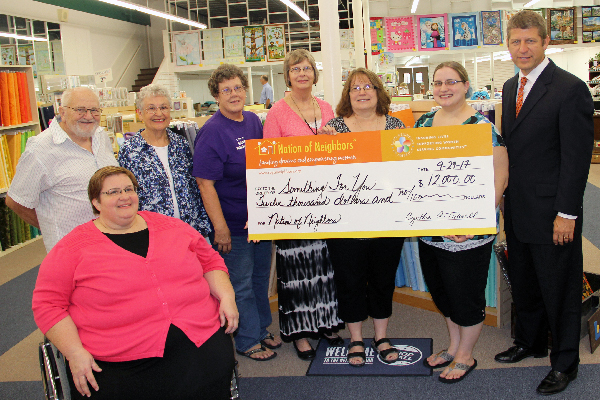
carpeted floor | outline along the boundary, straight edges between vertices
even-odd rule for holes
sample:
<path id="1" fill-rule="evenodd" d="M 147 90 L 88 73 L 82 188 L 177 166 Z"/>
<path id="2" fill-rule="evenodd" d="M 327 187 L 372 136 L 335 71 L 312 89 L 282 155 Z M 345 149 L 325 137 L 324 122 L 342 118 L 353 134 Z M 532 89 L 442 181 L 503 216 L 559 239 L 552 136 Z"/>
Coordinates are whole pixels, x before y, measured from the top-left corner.
<path id="1" fill-rule="evenodd" d="M 269 362 L 257 362 L 239 356 L 240 386 L 243 400 L 257 399 L 374 399 L 399 397 L 410 399 L 508 399 L 537 398 L 535 388 L 549 370 L 549 359 L 526 359 L 516 366 L 494 363 L 493 355 L 511 345 L 509 326 L 499 329 L 485 325 L 474 354 L 480 366 L 464 381 L 455 385 L 445 385 L 437 381 L 437 372 L 431 377 L 374 378 L 304 377 L 309 364 L 297 358 L 292 346 L 288 344 L 277 350 L 279 356 Z M 31 296 L 39 264 L 45 255 L 43 244 L 39 241 L 23 250 L 3 255 L 0 262 L 0 399 L 26 400 L 43 398 L 36 345 L 42 340 L 42 333 L 35 328 L 30 308 Z M 443 318 L 437 313 L 395 303 L 389 329 L 391 337 L 429 337 L 433 339 L 435 351 L 446 348 L 448 340 Z M 591 166 L 584 206 L 584 270 L 600 274 L 600 163 Z M 590 354 L 589 342 L 587 336 L 580 341 L 581 366 L 579 378 L 562 394 L 552 399 L 597 398 L 600 391 L 600 350 Z M 367 320 L 364 331 L 365 337 L 373 336 L 372 323 Z M 275 312 L 270 329 L 275 334 L 278 330 L 278 320 Z M 349 337 L 348 331 L 341 331 L 342 337 Z"/>

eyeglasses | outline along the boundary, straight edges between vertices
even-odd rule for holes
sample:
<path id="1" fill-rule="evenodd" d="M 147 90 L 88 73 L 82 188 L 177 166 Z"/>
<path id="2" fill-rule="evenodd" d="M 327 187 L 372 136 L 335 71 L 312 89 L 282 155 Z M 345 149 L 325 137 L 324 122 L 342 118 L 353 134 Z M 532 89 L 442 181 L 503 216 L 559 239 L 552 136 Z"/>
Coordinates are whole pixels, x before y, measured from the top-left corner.
<path id="1" fill-rule="evenodd" d="M 69 108 L 73 110 L 81 116 L 82 116 L 86 115 L 88 111 L 90 112 L 92 116 L 96 117 L 101 115 L 103 109 L 99 108 L 95 108 L 75 107 L 64 106 L 64 107 Z"/>
<path id="2" fill-rule="evenodd" d="M 434 81 L 433 84 L 434 87 L 441 87 L 443 83 L 444 84 L 447 86 L 454 86 L 456 83 L 461 82 L 467 82 L 463 80 L 457 80 L 449 79 L 442 82 L 443 81 Z"/>
<path id="3" fill-rule="evenodd" d="M 222 94 L 227 96 L 232 94 L 234 90 L 236 93 L 240 93 L 245 91 L 246 90 L 245 87 L 241 86 L 235 86 L 233 89 L 229 88 L 225 88 L 219 91 L 222 93 Z"/>
<path id="4" fill-rule="evenodd" d="M 290 68 L 289 72 L 294 74 L 298 74 L 302 72 L 307 73 L 313 72 L 314 71 L 313 67 L 309 66 L 302 67 L 304 68 L 296 67 Z"/>
<path id="5" fill-rule="evenodd" d="M 349 91 L 353 93 L 362 91 L 369 92 L 378 88 L 374 86 L 368 84 L 363 87 L 356 85 L 358 86 L 352 86 Z"/>
<path id="6" fill-rule="evenodd" d="M 106 194 L 107 196 L 114 197 L 123 193 L 123 192 L 127 195 L 134 194 L 132 193 L 137 193 L 137 189 L 133 186 L 128 186 L 122 189 L 116 188 L 109 189 L 108 191 L 104 192 L 99 192 L 102 194 Z"/>
<path id="7" fill-rule="evenodd" d="M 151 114 L 155 115 L 159 110 L 164 114 L 170 112 L 170 106 L 164 105 L 159 107 L 151 106 L 147 107 L 144 111 L 150 114 Z"/>

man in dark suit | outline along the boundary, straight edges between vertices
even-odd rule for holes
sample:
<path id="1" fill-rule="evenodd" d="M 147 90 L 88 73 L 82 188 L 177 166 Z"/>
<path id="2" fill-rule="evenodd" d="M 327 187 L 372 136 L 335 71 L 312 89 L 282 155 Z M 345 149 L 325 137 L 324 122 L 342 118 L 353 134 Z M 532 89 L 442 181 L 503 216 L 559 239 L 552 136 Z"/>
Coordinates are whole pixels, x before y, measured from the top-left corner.
<path id="1" fill-rule="evenodd" d="M 520 72 L 503 85 L 502 131 L 509 155 L 509 182 L 505 194 L 505 226 L 507 237 L 509 260 L 509 274 L 517 316 L 514 346 L 495 356 L 497 362 L 514 363 L 528 357 L 545 357 L 547 353 L 549 328 L 552 334 L 551 371 L 536 389 L 539 394 L 553 394 L 563 391 L 576 376 L 578 372 L 583 262 L 582 247 L 582 203 L 590 164 L 593 142 L 593 102 L 589 90 L 583 81 L 558 67 L 544 55 L 550 40 L 546 30 L 546 23 L 539 14 L 526 9 L 509 19 L 507 30 L 509 53 Z"/>

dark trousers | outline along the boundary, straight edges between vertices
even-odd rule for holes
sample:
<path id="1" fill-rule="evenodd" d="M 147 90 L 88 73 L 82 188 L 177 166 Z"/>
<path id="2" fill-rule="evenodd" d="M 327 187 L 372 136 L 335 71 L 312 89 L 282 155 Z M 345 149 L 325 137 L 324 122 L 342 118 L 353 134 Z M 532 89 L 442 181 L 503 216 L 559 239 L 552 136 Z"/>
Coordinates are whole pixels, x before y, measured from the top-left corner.
<path id="1" fill-rule="evenodd" d="M 508 273 L 512 287 L 512 293 L 517 315 L 515 334 L 515 345 L 532 349 L 537 352 L 546 351 L 548 344 L 548 328 L 552 335 L 552 349 L 550 357 L 552 368 L 560 372 L 571 372 L 579 364 L 579 350 L 581 314 L 583 262 L 581 229 L 582 223 L 580 216 L 577 220 L 573 241 L 563 246 L 551 244 L 530 244 L 520 242 L 511 228 L 507 230 L 507 239 L 509 266 Z"/>
<path id="2" fill-rule="evenodd" d="M 198 348 L 178 327 L 171 325 L 168 333 L 163 356 L 123 362 L 104 362 L 97 360 L 97 364 L 102 368 L 102 372 L 93 372 L 99 387 L 98 393 L 88 384 L 92 395 L 90 399 L 132 400 L 145 399 L 204 400 L 226 400 L 230 398 L 230 384 L 235 363 L 231 335 L 224 334 L 224 328 L 221 328 Z M 75 388 L 70 371 L 67 366 L 72 399 L 89 399 L 80 395 Z"/>
<path id="3" fill-rule="evenodd" d="M 378 319 L 390 318 L 392 311 L 392 303 L 395 286 L 395 277 L 401 254 L 404 238 L 394 237 L 390 238 L 358 239 L 328 239 L 327 244 L 331 261 L 334 271 L 334 279 L 336 284 L 338 297 L 338 315 L 345 322 L 350 323 L 363 321 L 369 316 Z"/>
<path id="4" fill-rule="evenodd" d="M 485 318 L 485 291 L 492 250 L 493 241 L 471 249 L 453 252 L 438 248 L 419 240 L 419 255 L 424 278 L 435 305 L 444 316 L 460 326 L 472 326 L 483 322 Z"/>

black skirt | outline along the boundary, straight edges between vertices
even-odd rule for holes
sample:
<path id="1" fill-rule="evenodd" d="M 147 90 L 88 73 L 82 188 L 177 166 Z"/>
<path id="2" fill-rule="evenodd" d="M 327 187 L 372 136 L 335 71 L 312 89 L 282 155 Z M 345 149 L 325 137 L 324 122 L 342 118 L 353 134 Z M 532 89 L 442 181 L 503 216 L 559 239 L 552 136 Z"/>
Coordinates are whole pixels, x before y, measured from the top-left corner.
<path id="1" fill-rule="evenodd" d="M 171 325 L 167 337 L 163 356 L 123 362 L 107 362 L 96 360 L 103 372 L 93 372 L 99 387 L 98 393 L 87 383 L 92 394 L 90 398 L 82 396 L 75 388 L 70 370 L 67 366 L 72 399 L 123 400 L 153 399 L 192 400 L 225 400 L 230 398 L 230 386 L 234 365 L 233 346 L 231 336 L 224 333 L 224 328 L 221 328 L 198 348 L 178 327 Z"/>

